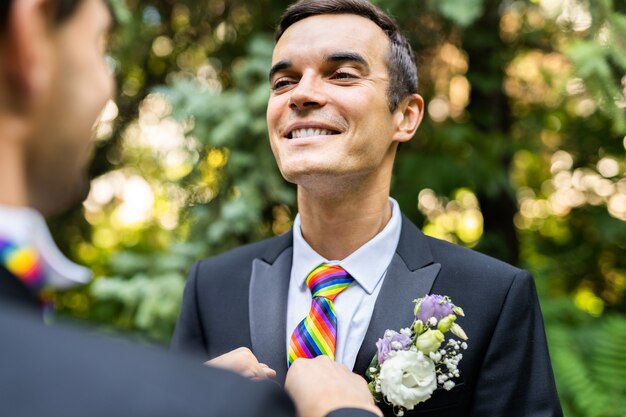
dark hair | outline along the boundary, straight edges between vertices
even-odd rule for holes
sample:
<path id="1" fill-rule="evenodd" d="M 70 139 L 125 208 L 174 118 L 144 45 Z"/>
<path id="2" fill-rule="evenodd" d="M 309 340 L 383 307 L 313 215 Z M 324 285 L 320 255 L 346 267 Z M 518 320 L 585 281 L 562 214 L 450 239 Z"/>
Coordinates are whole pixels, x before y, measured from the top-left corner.
<path id="1" fill-rule="evenodd" d="M 53 13 L 52 18 L 55 23 L 61 23 L 71 16 L 75 11 L 77 7 L 84 0 L 53 0 Z M 0 4 L 0 33 L 5 31 L 8 21 L 9 12 L 13 3 L 20 0 L 2 0 Z"/>
<path id="2" fill-rule="evenodd" d="M 390 110 L 394 111 L 402 99 L 411 94 L 417 93 L 418 83 L 418 73 L 414 55 L 411 47 L 407 39 L 400 31 L 395 21 L 376 6 L 366 0 L 300 0 L 287 8 L 280 21 L 276 30 L 276 42 L 280 39 L 284 32 L 293 24 L 308 17 L 327 14 L 351 14 L 367 18 L 373 22 L 382 29 L 390 40 L 390 48 L 386 62 L 389 74 L 388 98 Z"/>

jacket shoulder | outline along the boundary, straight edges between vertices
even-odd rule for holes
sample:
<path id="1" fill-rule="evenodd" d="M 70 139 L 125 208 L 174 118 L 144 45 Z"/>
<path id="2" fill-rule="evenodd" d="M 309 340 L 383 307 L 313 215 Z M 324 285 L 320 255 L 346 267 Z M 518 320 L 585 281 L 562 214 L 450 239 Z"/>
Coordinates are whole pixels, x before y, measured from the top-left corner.
<path id="1" fill-rule="evenodd" d="M 514 276 L 523 271 L 519 268 L 511 265 L 503 261 L 460 245 L 437 239 L 432 237 L 426 236 L 427 240 L 435 261 L 441 263 L 447 267 L 455 270 L 478 273 L 487 275 L 508 276 Z"/>
<path id="2" fill-rule="evenodd" d="M 531 275 L 526 271 L 497 259 L 462 246 L 430 237 L 425 236 L 427 247 L 431 253 L 433 262 L 441 265 L 441 269 L 433 286 L 433 292 L 449 295 L 456 300 L 463 300 L 468 298 L 479 303 L 485 300 L 489 300 L 497 305 L 501 305 L 515 282 L 524 286 L 534 286 Z"/>

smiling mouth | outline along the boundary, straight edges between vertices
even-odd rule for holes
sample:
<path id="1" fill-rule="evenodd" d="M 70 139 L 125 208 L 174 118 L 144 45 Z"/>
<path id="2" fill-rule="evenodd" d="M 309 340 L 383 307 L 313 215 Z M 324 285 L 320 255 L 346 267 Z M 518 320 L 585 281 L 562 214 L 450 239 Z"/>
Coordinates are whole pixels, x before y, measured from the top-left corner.
<path id="1" fill-rule="evenodd" d="M 287 134 L 287 139 L 298 139 L 317 136 L 327 136 L 338 135 L 340 132 L 328 129 L 310 128 L 303 128 L 301 129 L 295 129 Z"/>

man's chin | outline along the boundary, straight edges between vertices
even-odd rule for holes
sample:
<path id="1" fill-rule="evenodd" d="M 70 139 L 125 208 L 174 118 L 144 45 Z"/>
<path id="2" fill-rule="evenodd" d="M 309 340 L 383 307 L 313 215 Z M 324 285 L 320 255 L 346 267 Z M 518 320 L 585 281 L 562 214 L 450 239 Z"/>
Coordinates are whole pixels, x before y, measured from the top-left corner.
<path id="1" fill-rule="evenodd" d="M 283 174 L 283 177 L 289 182 L 297 185 L 299 190 L 315 194 L 320 198 L 332 198 L 343 195 L 353 189 L 360 181 L 361 175 L 345 172 L 339 172 L 336 170 L 330 170 L 314 170 L 303 172 L 289 172 L 288 175 Z"/>

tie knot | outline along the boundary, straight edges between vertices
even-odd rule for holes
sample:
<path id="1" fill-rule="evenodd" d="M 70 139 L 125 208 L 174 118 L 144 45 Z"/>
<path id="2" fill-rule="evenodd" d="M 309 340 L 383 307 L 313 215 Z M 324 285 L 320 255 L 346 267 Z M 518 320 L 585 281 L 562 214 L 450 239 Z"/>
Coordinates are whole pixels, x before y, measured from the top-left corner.
<path id="1" fill-rule="evenodd" d="M 336 296 L 351 284 L 355 279 L 341 267 L 337 265 L 329 265 L 323 263 L 311 271 L 306 279 L 307 284 L 311 291 L 313 297 L 324 297 L 332 301 Z"/>

